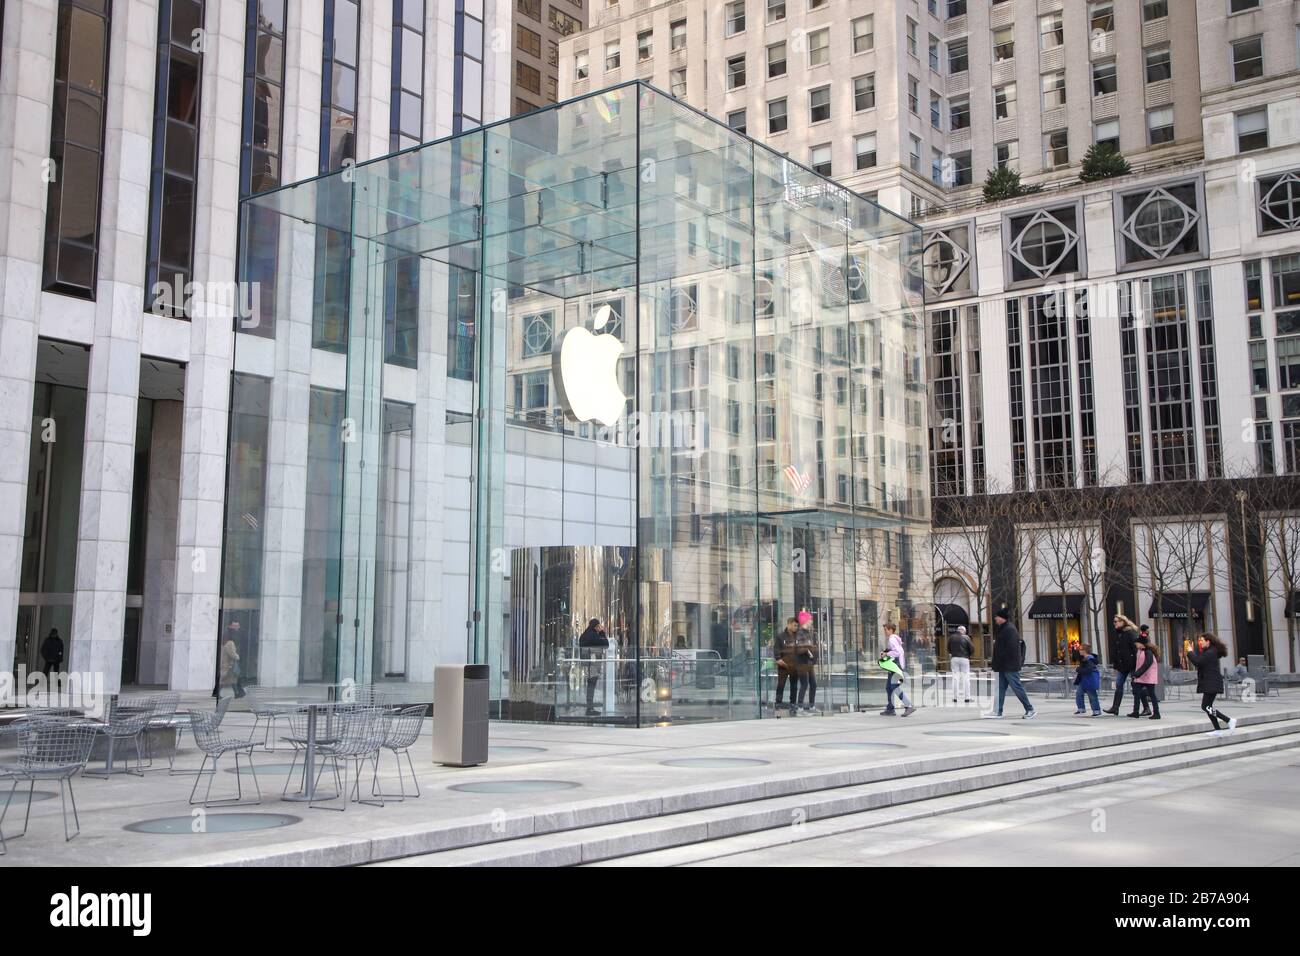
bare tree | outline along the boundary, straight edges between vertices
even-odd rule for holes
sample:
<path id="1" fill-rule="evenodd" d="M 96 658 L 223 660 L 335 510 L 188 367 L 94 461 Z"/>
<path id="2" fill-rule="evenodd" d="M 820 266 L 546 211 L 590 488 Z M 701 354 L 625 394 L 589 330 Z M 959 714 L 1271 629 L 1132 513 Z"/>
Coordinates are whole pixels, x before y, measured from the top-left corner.
<path id="1" fill-rule="evenodd" d="M 932 564 L 935 574 L 946 568 L 962 569 L 973 592 L 969 618 L 972 624 L 979 624 L 981 636 L 986 637 L 992 630 L 992 605 L 991 598 L 993 555 L 989 524 L 997 509 L 998 491 L 989 487 L 985 492 L 969 496 L 957 496 L 944 502 L 946 524 L 932 533 Z"/>
<path id="2" fill-rule="evenodd" d="M 1247 528 L 1254 528 L 1258 533 L 1256 545 L 1246 557 L 1249 567 L 1262 569 L 1262 587 L 1268 599 L 1282 599 L 1288 646 L 1288 669 L 1294 673 L 1297 662 L 1297 647 L 1296 592 L 1300 585 L 1300 497 L 1294 483 L 1274 476 L 1253 474 L 1239 480 L 1236 496 L 1244 538 L 1249 538 Z M 1245 582 L 1247 600 L 1253 599 L 1249 582 Z M 1266 640 L 1266 647 L 1271 647 L 1271 633 Z"/>

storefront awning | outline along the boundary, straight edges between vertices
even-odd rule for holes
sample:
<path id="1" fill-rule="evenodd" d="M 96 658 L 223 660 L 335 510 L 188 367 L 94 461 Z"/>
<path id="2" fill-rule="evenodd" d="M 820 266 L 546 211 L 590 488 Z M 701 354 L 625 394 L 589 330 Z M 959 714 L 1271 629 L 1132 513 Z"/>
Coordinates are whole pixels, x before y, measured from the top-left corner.
<path id="1" fill-rule="evenodd" d="M 1300 591 L 1293 590 L 1290 594 L 1284 609 L 1284 617 L 1300 617 Z"/>
<path id="2" fill-rule="evenodd" d="M 1166 592 L 1154 598 L 1147 616 L 1153 619 L 1185 619 L 1189 617 L 1188 608 L 1189 595 L 1185 592 L 1178 593 Z M 1191 618 L 1204 620 L 1210 597 L 1209 592 L 1191 592 L 1190 596 Z"/>
<path id="3" fill-rule="evenodd" d="M 959 605 L 951 604 L 936 604 L 936 625 L 940 627 L 944 626 L 953 627 L 969 625 L 968 612 Z"/>
<path id="4" fill-rule="evenodd" d="M 1083 602 L 1083 594 L 1070 594 L 1058 595 L 1040 595 L 1035 598 L 1028 612 L 1028 618 L 1036 620 L 1045 619 L 1049 620 L 1076 619 L 1080 618 Z"/>

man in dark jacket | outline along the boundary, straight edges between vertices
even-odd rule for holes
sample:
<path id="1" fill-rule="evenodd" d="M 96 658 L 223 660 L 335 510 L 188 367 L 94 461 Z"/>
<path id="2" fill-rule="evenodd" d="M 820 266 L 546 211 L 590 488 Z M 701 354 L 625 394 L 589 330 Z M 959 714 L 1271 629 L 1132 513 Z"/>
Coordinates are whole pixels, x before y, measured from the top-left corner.
<path id="1" fill-rule="evenodd" d="M 52 628 L 41 645 L 40 652 L 44 661 L 43 670 L 44 675 L 48 678 L 52 672 L 61 672 L 64 658 L 64 644 L 56 628 Z"/>
<path id="2" fill-rule="evenodd" d="M 585 659 L 586 677 L 586 714 L 591 717 L 598 713 L 594 703 L 595 689 L 599 678 L 600 662 L 610 647 L 604 626 L 599 619 L 592 618 L 578 640 L 581 657 Z"/>
<path id="3" fill-rule="evenodd" d="M 1112 647 L 1112 666 L 1116 673 L 1114 694 L 1112 706 L 1104 712 L 1111 715 L 1119 715 L 1125 683 L 1136 665 L 1138 629 L 1123 615 L 1116 615 L 1113 621 L 1115 637 Z"/>
<path id="4" fill-rule="evenodd" d="M 1032 719 L 1038 715 L 1030 702 L 1020 677 L 1025 655 L 1025 647 L 1017 628 L 1010 622 L 1008 609 L 1003 605 L 994 615 L 995 629 L 995 639 L 990 668 L 998 674 L 998 686 L 995 709 L 982 715 L 985 719 L 1001 719 L 1007 690 L 1009 686 L 1025 709 L 1024 719 Z"/>

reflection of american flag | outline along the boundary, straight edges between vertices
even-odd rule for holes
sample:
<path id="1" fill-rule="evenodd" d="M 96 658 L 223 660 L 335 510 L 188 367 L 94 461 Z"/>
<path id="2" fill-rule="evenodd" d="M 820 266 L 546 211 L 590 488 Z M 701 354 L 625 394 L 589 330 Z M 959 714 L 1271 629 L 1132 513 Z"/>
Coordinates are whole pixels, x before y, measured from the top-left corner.
<path id="1" fill-rule="evenodd" d="M 795 465 L 787 465 L 783 470 L 786 477 L 796 495 L 802 495 L 806 492 L 812 481 L 812 477 L 802 472 Z"/>

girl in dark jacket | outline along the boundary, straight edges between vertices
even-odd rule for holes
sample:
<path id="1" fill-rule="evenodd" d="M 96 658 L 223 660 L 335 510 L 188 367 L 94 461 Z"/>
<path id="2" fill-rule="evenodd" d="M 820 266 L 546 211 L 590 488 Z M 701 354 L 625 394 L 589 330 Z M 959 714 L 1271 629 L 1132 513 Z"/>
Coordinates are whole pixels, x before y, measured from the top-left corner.
<path id="1" fill-rule="evenodd" d="M 1084 716 L 1086 712 L 1084 708 L 1085 694 L 1091 705 L 1093 717 L 1101 717 L 1102 713 L 1098 696 L 1100 685 L 1100 673 L 1097 660 L 1089 645 L 1084 644 L 1078 649 L 1079 659 L 1074 682 L 1076 686 L 1076 709 L 1075 716 Z"/>
<path id="2" fill-rule="evenodd" d="M 1201 709 L 1208 715 L 1214 728 L 1208 735 L 1222 736 L 1220 721 L 1226 721 L 1228 732 L 1235 730 L 1237 720 L 1230 718 L 1214 707 L 1214 698 L 1225 690 L 1219 661 L 1229 656 L 1225 644 L 1213 634 L 1203 633 L 1198 638 L 1195 652 L 1191 648 L 1191 641 L 1184 641 L 1184 649 L 1190 663 L 1197 669 L 1198 675 L 1197 689 L 1202 695 Z"/>

